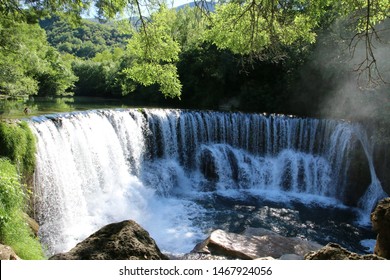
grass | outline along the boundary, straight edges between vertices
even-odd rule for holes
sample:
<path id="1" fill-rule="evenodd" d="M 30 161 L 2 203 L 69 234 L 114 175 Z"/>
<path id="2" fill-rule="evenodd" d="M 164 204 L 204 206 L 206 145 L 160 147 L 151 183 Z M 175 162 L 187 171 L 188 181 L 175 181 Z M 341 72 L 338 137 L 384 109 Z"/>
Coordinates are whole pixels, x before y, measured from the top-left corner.
<path id="1" fill-rule="evenodd" d="M 4 158 L 0 158 L 0 242 L 13 248 L 13 249 L 20 258 L 25 259 L 44 259 L 44 254 L 40 242 L 34 235 L 25 220 L 23 214 L 24 208 L 26 204 L 27 196 L 24 192 L 23 187 L 20 181 L 16 168 L 9 159 Z"/>

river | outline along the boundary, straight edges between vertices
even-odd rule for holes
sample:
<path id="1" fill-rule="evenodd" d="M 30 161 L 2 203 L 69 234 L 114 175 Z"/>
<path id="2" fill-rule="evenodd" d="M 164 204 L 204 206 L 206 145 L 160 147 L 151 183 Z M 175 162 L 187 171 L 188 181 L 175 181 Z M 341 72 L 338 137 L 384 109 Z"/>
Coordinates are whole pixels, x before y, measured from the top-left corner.
<path id="1" fill-rule="evenodd" d="M 167 253 L 180 255 L 188 252 L 211 231 L 218 228 L 239 233 L 249 226 L 268 228 L 286 236 L 297 236 L 321 243 L 336 242 L 355 252 L 370 251 L 369 245 L 375 237 L 369 226 L 369 215 L 372 205 L 384 195 L 375 174 L 371 174 L 372 182 L 354 207 L 347 205 L 349 157 L 357 144 L 370 145 L 364 139 L 364 131 L 358 126 L 342 121 L 301 118 L 291 116 L 178 110 L 174 109 L 128 109 L 122 108 L 43 115 L 31 117 L 29 123 L 38 139 L 37 168 L 35 175 L 35 193 L 36 217 L 41 226 L 39 236 L 50 254 L 66 251 L 104 225 L 126 219 L 133 219 L 146 228 L 162 250 Z M 368 162 L 372 155 L 366 153 Z"/>

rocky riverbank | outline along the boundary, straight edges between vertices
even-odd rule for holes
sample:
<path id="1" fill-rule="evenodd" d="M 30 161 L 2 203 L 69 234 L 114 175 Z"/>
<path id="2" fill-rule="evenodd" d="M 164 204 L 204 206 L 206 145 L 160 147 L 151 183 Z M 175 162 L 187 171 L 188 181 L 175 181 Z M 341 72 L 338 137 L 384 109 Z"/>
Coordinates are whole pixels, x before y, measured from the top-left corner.
<path id="1" fill-rule="evenodd" d="M 209 237 L 199 244 L 188 254 L 180 258 L 192 260 L 199 259 L 242 259 L 246 260 L 255 259 L 275 259 L 286 260 L 290 259 L 299 260 L 339 259 L 344 260 L 368 259 L 375 260 L 389 258 L 390 238 L 390 198 L 386 198 L 380 202 L 371 216 L 373 228 L 378 234 L 377 241 L 374 254 L 360 255 L 349 251 L 337 244 L 330 243 L 325 246 L 297 237 L 286 237 L 272 231 L 261 228 L 248 228 L 241 234 L 227 232 L 219 229 L 212 232 Z M 108 225 L 91 236 L 67 253 L 55 255 L 50 259 L 168 259 L 168 256 L 162 254 L 154 241 L 145 230 L 133 221 L 125 221 L 120 223 Z"/>
<path id="2" fill-rule="evenodd" d="M 201 243 L 198 244 L 191 253 L 194 254 L 203 254 L 224 257 L 228 259 L 246 259 L 246 260 L 262 258 L 283 259 L 303 259 L 305 254 L 311 251 L 320 249 L 322 245 L 296 237 L 285 237 L 269 230 L 261 228 L 248 228 L 241 234 L 230 233 L 222 230 L 214 230 L 209 237 Z"/>
<path id="3" fill-rule="evenodd" d="M 232 233 L 221 230 L 215 230 L 204 241 L 200 243 L 189 253 L 179 258 L 188 260 L 205 259 L 242 259 L 247 260 L 260 259 L 299 260 L 371 260 L 390 259 L 390 198 L 386 198 L 379 202 L 371 216 L 373 230 L 377 232 L 377 241 L 373 254 L 361 255 L 349 251 L 337 244 L 330 243 L 325 246 L 310 241 L 295 237 L 286 237 L 266 229 L 260 228 L 248 228 L 241 234 Z M 117 223 L 109 224 L 96 232 L 78 244 L 68 252 L 54 255 L 49 259 L 56 260 L 166 260 L 171 258 L 162 253 L 149 233 L 134 221 L 127 220 Z M 9 246 L 0 245 L 0 260 L 16 260 L 20 259 Z"/>

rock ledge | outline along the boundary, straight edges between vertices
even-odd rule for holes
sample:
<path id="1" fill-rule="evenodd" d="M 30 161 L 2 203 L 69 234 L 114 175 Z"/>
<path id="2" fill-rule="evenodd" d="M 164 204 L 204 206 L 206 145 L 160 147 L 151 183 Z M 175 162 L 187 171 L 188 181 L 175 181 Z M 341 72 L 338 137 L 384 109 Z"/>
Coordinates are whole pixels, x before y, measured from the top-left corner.
<path id="1" fill-rule="evenodd" d="M 105 226 L 93 234 L 83 241 L 79 243 L 72 249 L 69 252 L 57 254 L 49 258 L 52 260 L 161 260 L 168 259 L 165 255 L 161 253 L 155 242 L 149 235 L 150 234 L 135 222 L 131 220 L 127 220 L 117 223 L 113 223 Z"/>
<path id="2" fill-rule="evenodd" d="M 305 260 L 382 260 L 384 259 L 374 254 L 360 255 L 356 253 L 351 252 L 337 244 L 333 243 L 328 243 L 328 244 L 319 250 L 314 252 L 307 253 L 305 256 Z"/>
<path id="3" fill-rule="evenodd" d="M 268 257 L 286 259 L 294 258 L 295 259 L 302 259 L 305 254 L 311 251 L 321 248 L 322 246 L 316 243 L 301 239 L 301 238 L 284 237 L 274 232 L 261 228 L 249 228 L 241 234 L 230 233 L 219 229 L 212 232 L 208 238 L 194 248 L 191 253 L 206 254 L 216 256 L 222 256 L 233 259 L 256 259 Z"/>
<path id="4" fill-rule="evenodd" d="M 1 244 L 0 245 L 0 260 L 21 260 L 20 257 L 18 257 L 11 247 Z"/>
<path id="5" fill-rule="evenodd" d="M 373 212 L 371 214 L 371 218 L 373 229 L 377 234 L 377 239 L 374 251 L 377 255 L 390 260 L 390 196 L 380 201 Z"/>

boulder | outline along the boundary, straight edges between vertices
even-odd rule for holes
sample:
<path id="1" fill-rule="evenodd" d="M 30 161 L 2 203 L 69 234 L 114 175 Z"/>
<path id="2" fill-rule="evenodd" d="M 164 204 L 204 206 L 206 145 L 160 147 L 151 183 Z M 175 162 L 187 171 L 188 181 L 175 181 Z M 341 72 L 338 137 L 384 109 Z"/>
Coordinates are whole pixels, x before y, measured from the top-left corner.
<path id="1" fill-rule="evenodd" d="M 378 177 L 381 183 L 383 189 L 389 196 L 390 194 L 390 145 L 386 143 L 378 143 L 375 145 L 374 154 L 374 160 L 375 170 Z"/>
<path id="2" fill-rule="evenodd" d="M 170 258 L 170 259 L 187 260 L 227 260 L 230 259 L 224 256 L 218 256 L 209 254 L 199 253 L 187 253 L 189 254 L 185 254 L 182 256 Z"/>
<path id="3" fill-rule="evenodd" d="M 286 255 L 282 255 L 279 259 L 280 260 L 304 260 L 304 256 L 293 254 L 284 254 Z"/>
<path id="4" fill-rule="evenodd" d="M 374 249 L 374 253 L 386 259 L 390 259 L 390 196 L 380 201 L 374 210 L 371 214 L 371 218 L 373 229 L 377 234 L 376 244 Z"/>
<path id="5" fill-rule="evenodd" d="M 120 222 L 107 225 L 96 232 L 83 241 L 79 243 L 67 253 L 62 253 L 54 255 L 49 259 L 56 260 L 159 260 L 168 259 L 165 255 L 161 253 L 155 242 L 144 229 L 135 222 L 131 220 L 127 220 Z"/>
<path id="6" fill-rule="evenodd" d="M 25 213 L 23 213 L 23 216 L 25 221 L 29 226 L 32 231 L 32 232 L 36 238 L 38 236 L 39 226 L 39 224 L 32 218 L 27 214 Z"/>
<path id="7" fill-rule="evenodd" d="M 310 252 L 305 255 L 305 260 L 379 260 L 384 259 L 374 254 L 360 255 L 356 253 L 351 252 L 337 244 L 333 243 L 329 243 L 318 251 Z"/>
<path id="8" fill-rule="evenodd" d="M 207 179 L 211 181 L 218 181 L 219 179 L 218 171 L 216 166 L 214 157 L 212 153 L 209 149 L 205 148 L 206 149 L 203 149 L 200 155 L 200 170 L 206 179 Z"/>
<path id="9" fill-rule="evenodd" d="M 192 253 L 210 254 L 213 255 L 224 256 L 231 259 L 257 259 L 266 257 L 279 258 L 284 255 L 291 254 L 302 256 L 311 251 L 321 248 L 319 244 L 295 237 L 285 237 L 271 231 L 261 228 L 257 229 L 253 228 L 249 228 L 241 234 L 230 233 L 219 229 L 212 232 L 208 238 L 196 246 L 192 251 Z"/>
<path id="10" fill-rule="evenodd" d="M 16 254 L 11 247 L 1 244 L 0 245 L 0 260 L 20 260 L 20 259 Z"/>
<path id="11" fill-rule="evenodd" d="M 357 207 L 360 199 L 365 193 L 367 189 L 371 182 L 371 173 L 368 160 L 363 147 L 359 140 L 353 149 L 351 149 L 349 157 L 349 167 L 346 175 L 348 179 L 345 187 L 345 191 L 341 193 L 342 197 L 339 197 L 343 202 L 345 204 L 353 207 Z"/>
<path id="12" fill-rule="evenodd" d="M 276 260 L 274 258 L 269 256 L 270 257 L 265 257 L 254 259 L 257 260 Z"/>

